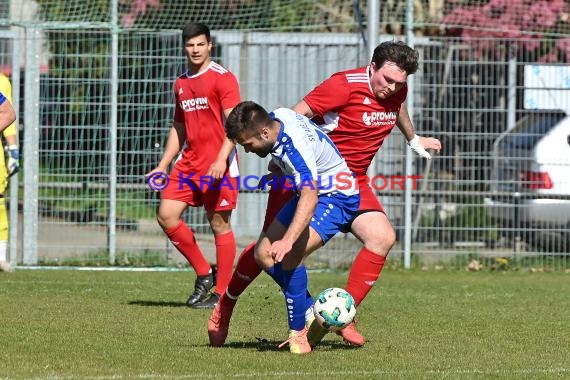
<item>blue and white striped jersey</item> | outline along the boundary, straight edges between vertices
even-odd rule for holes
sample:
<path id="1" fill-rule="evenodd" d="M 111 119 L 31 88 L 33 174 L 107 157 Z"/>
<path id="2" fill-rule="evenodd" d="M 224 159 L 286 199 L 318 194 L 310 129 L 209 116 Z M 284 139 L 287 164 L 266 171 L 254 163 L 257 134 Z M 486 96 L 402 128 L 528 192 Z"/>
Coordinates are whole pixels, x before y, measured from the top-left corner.
<path id="1" fill-rule="evenodd" d="M 312 186 L 311 180 L 317 181 L 318 195 L 325 194 L 337 191 L 346 195 L 358 194 L 357 184 L 344 159 L 330 138 L 305 116 L 299 114 L 288 108 L 279 108 L 270 113 L 270 116 L 281 124 L 278 139 L 271 152 L 274 163 L 278 165 L 284 173 L 294 179 L 295 186 L 298 191 L 304 186 Z"/>

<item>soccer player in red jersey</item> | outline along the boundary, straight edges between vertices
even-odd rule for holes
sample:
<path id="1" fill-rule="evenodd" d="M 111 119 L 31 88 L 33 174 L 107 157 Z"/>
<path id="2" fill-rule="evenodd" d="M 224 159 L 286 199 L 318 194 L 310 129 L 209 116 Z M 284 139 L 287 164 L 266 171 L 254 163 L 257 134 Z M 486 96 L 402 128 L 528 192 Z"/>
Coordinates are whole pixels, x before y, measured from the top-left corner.
<path id="1" fill-rule="evenodd" d="M 345 288 L 353 297 L 357 305 L 363 301 L 380 275 L 387 256 L 396 240 L 395 232 L 371 187 L 366 173 L 374 157 L 385 139 L 396 125 L 404 135 L 410 147 L 423 158 L 432 158 L 426 149 L 432 149 L 438 153 L 442 147 L 439 139 L 422 137 L 416 135 L 405 104 L 408 89 L 406 82 L 408 75 L 414 74 L 418 67 L 418 53 L 402 42 L 383 42 L 375 48 L 370 65 L 336 73 L 306 95 L 293 109 L 297 112 L 309 117 L 319 116 L 323 122 L 322 127 L 333 141 L 358 179 L 361 198 L 359 212 L 351 224 L 350 230 L 363 244 L 352 265 Z M 227 336 L 231 315 L 237 298 L 260 272 L 252 258 L 253 251 L 249 246 L 241 255 L 228 288 L 209 320 L 208 329 L 211 346 L 222 346 Z M 365 339 L 352 324 L 337 333 L 346 341 L 355 346 L 365 345 Z M 309 341 L 313 346 L 322 339 L 327 331 L 319 328 L 317 323 L 312 322 L 309 331 Z M 268 213 L 280 202 L 277 195 L 281 189 L 269 192 Z"/>
<path id="2" fill-rule="evenodd" d="M 146 175 L 149 186 L 155 190 L 161 190 L 161 200 L 157 215 L 158 222 L 171 242 L 188 261 L 197 274 L 194 291 L 187 300 L 187 305 L 194 308 L 213 308 L 225 291 L 231 275 L 236 253 L 236 244 L 230 221 L 232 210 L 236 207 L 238 191 L 237 182 L 238 171 L 235 145 L 225 137 L 224 120 L 240 101 L 239 85 L 235 75 L 211 59 L 212 44 L 209 27 L 200 23 L 190 23 L 182 28 L 184 50 L 188 63 L 188 70 L 176 79 L 174 86 L 175 110 L 173 125 L 170 131 L 162 157 L 158 166 Z M 217 270 L 217 275 L 200 250 L 193 232 L 183 221 L 182 215 L 188 206 L 204 208 L 215 238 Z M 170 174 L 166 176 L 170 163 L 179 156 Z M 214 285 L 215 291 L 209 294 Z"/>

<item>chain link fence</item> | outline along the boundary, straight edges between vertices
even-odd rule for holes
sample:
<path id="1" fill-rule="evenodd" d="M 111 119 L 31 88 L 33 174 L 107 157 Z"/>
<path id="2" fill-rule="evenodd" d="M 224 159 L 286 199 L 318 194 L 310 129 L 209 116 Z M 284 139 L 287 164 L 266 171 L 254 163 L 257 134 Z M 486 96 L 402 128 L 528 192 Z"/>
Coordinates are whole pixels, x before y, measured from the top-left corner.
<path id="1" fill-rule="evenodd" d="M 180 256 L 170 245 L 154 219 L 159 197 L 147 188 L 143 175 L 157 164 L 173 117 L 172 83 L 185 67 L 178 28 L 198 13 L 213 29 L 215 59 L 238 75 L 243 98 L 254 100 L 269 108 L 294 105 L 307 91 L 336 71 L 363 65 L 368 62 L 367 2 L 327 1 L 304 19 L 291 10 L 291 2 L 201 2 L 182 11 L 175 2 L 136 8 L 129 2 L 98 1 L 76 4 L 52 0 L 18 3 L 22 6 L 2 20 L 8 31 L 1 35 L 3 69 L 18 81 L 23 170 L 11 193 L 13 241 L 10 258 L 16 265 L 181 265 Z M 570 85 L 568 22 L 563 20 L 568 4 L 549 1 L 553 21 L 546 25 L 522 21 L 535 7 L 524 2 L 510 13 L 493 2 L 464 2 L 453 8 L 448 2 L 429 1 L 410 23 L 401 2 L 386 2 L 380 15 L 380 32 L 402 33 L 408 24 L 416 31 L 407 38 L 421 54 L 421 68 L 413 77 L 413 118 L 418 134 L 441 138 L 445 149 L 430 162 L 409 155 L 402 135 L 395 130 L 376 157 L 373 174 L 379 174 L 378 194 L 399 236 L 390 257 L 394 266 L 405 264 L 404 235 L 411 234 L 410 266 L 417 268 L 495 268 L 568 269 L 570 246 L 570 208 L 568 92 Z M 266 192 L 242 192 L 232 220 L 240 248 L 256 238 L 264 213 Z M 350 235 L 340 235 L 311 258 L 311 266 L 348 267 L 361 244 Z M 190 209 L 186 217 L 198 234 L 202 249 L 213 257 L 214 248 L 202 209 Z M 242 153 L 239 164 L 242 175 L 263 175 L 266 162 Z M 479 19 L 466 17 L 466 13 L 505 21 L 494 29 L 479 25 Z M 399 187 L 397 178 L 421 176 L 415 187 L 411 180 Z M 379 41 L 404 37 L 381 34 Z M 316 6 L 302 1 L 298 8 Z"/>

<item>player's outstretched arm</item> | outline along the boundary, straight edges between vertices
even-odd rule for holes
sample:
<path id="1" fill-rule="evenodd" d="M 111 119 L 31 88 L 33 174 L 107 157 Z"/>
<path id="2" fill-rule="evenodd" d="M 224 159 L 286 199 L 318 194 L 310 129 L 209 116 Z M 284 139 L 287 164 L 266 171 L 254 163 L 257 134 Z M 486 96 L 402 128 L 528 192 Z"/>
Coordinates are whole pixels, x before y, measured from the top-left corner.
<path id="1" fill-rule="evenodd" d="M 314 113 L 309 106 L 304 100 L 302 100 L 292 107 L 292 110 L 296 112 L 309 118 L 312 118 L 314 115 Z"/>
<path id="2" fill-rule="evenodd" d="M 431 154 L 426 150 L 430 149 L 433 150 L 438 154 L 441 149 L 441 143 L 438 139 L 430 137 L 423 137 L 416 135 L 411 119 L 410 119 L 406 104 L 404 103 L 401 107 L 396 124 L 402 133 L 406 138 L 411 149 L 420 156 L 431 160 Z"/>
<path id="3" fill-rule="evenodd" d="M 270 248 L 270 253 L 274 259 L 274 262 L 278 263 L 282 261 L 286 254 L 287 254 L 291 251 L 294 244 L 309 225 L 316 208 L 318 200 L 317 185 L 317 181 L 312 181 L 312 186 L 306 185 L 299 189 L 300 196 L 293 218 L 282 239 L 273 242 Z"/>

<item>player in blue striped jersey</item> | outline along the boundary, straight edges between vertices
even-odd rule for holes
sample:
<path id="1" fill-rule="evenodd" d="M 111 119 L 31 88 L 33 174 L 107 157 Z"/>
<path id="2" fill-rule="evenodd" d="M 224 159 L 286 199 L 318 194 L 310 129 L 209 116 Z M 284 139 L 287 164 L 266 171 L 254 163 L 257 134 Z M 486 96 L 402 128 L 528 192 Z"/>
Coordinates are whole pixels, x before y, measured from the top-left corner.
<path id="1" fill-rule="evenodd" d="M 311 299 L 307 299 L 307 274 L 303 262 L 304 258 L 323 245 L 337 233 L 346 229 L 358 210 L 360 198 L 356 182 L 344 160 L 330 139 L 307 118 L 289 109 L 281 108 L 269 113 L 261 105 L 248 101 L 238 104 L 230 114 L 225 125 L 227 137 L 243 147 L 245 151 L 254 153 L 261 157 L 271 156 L 272 160 L 290 180 L 297 195 L 284 206 L 266 232 L 261 234 L 255 249 L 255 260 L 284 290 L 290 332 L 288 340 L 290 351 L 297 354 L 307 353 L 312 351 L 306 336 L 305 315 Z"/>

